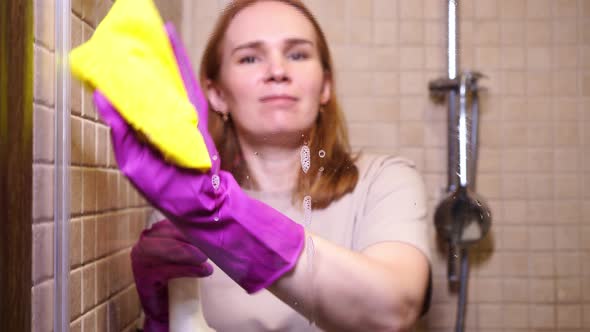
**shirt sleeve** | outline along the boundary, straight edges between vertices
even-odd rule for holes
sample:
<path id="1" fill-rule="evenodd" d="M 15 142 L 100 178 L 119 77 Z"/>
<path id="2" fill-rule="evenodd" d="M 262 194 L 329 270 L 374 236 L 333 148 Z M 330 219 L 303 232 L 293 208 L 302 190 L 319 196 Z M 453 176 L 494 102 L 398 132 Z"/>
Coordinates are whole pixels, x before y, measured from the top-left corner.
<path id="1" fill-rule="evenodd" d="M 364 204 L 360 204 L 361 209 L 357 215 L 356 228 L 356 238 L 353 244 L 355 250 L 360 251 L 373 244 L 386 241 L 398 241 L 417 247 L 431 262 L 431 255 L 428 237 L 426 197 L 424 182 L 421 176 L 412 163 L 406 160 L 390 156 L 380 156 L 371 161 L 362 179 L 364 184 L 363 195 Z"/>

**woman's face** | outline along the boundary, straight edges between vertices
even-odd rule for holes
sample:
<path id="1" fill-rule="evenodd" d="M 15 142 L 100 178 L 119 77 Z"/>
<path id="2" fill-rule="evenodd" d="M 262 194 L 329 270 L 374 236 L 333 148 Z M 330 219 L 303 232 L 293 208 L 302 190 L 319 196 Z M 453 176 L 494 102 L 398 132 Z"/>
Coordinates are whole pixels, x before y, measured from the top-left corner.
<path id="1" fill-rule="evenodd" d="M 220 80 L 209 87 L 209 98 L 215 110 L 219 112 L 229 112 L 240 135 L 255 139 L 274 139 L 299 137 L 312 127 L 318 113 L 320 105 L 326 103 L 330 97 L 330 83 L 323 73 L 314 28 L 304 15 L 292 6 L 274 1 L 263 1 L 245 8 L 236 15 L 228 27 L 221 46 L 221 61 Z"/>

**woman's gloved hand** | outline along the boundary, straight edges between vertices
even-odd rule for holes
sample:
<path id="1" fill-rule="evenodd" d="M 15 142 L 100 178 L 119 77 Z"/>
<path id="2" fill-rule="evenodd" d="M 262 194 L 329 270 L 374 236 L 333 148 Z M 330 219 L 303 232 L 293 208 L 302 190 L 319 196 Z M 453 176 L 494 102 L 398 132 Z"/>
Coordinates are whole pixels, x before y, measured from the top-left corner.
<path id="1" fill-rule="evenodd" d="M 304 228 L 272 208 L 246 195 L 230 173 L 219 170 L 219 160 L 217 152 L 207 129 L 207 104 L 190 68 L 188 58 L 171 26 L 166 26 L 188 97 L 198 110 L 199 126 L 212 161 L 212 169 L 207 173 L 180 168 L 165 161 L 160 154 L 137 138 L 134 132 L 100 90 L 95 91 L 94 100 L 101 117 L 110 128 L 114 153 L 120 170 L 149 202 L 166 216 L 184 234 L 188 241 L 197 246 L 221 269 L 249 293 L 266 288 L 295 265 L 304 245 Z"/>
<path id="2" fill-rule="evenodd" d="M 143 231 L 139 240 L 132 249 L 131 253 L 132 269 L 138 293 L 145 315 L 144 330 L 152 332 L 169 332 L 168 291 L 168 280 L 185 277 L 205 277 L 211 275 L 213 271 L 212 266 L 206 262 L 207 258 L 199 249 L 187 241 L 184 235 L 168 220 L 163 220 L 156 223 L 150 228 Z"/>

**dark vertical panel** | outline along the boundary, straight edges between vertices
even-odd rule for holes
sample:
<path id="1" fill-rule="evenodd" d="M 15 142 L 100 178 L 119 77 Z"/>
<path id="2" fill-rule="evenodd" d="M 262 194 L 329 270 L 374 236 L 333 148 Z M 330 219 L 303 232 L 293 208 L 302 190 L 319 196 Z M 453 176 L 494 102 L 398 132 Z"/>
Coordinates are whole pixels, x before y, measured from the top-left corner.
<path id="1" fill-rule="evenodd" d="M 32 0 L 0 0 L 0 7 L 0 331 L 31 331 L 31 295 L 32 279 L 31 275 L 32 261 L 31 256 L 32 238 L 32 123 L 33 101 L 33 25 Z"/>

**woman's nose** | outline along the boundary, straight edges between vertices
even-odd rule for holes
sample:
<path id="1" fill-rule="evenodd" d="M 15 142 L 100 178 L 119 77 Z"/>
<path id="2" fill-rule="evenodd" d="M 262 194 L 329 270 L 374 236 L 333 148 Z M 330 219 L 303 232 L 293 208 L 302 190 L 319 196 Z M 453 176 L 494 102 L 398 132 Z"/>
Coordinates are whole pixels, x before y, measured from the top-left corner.
<path id="1" fill-rule="evenodd" d="M 287 69 L 287 65 L 284 59 L 280 56 L 273 56 L 269 61 L 267 78 L 266 82 L 286 82 L 290 81 L 290 77 L 289 77 Z"/>

